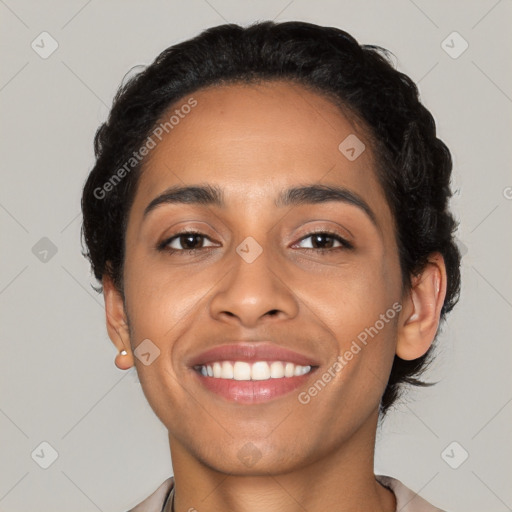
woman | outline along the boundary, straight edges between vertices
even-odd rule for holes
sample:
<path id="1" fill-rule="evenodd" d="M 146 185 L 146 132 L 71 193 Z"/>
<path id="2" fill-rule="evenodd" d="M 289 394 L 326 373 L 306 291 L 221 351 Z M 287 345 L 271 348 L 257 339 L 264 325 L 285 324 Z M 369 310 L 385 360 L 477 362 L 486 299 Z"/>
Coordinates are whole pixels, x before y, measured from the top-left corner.
<path id="1" fill-rule="evenodd" d="M 107 121 L 99 128 L 95 140 L 96 163 L 85 185 L 82 200 L 86 254 L 104 293 L 108 334 L 118 351 L 115 364 L 123 370 L 135 365 L 147 401 L 168 430 L 174 475 L 131 511 L 353 511 L 357 510 L 417 512 L 438 510 L 392 477 L 374 474 L 374 450 L 377 425 L 396 400 L 404 384 L 426 385 L 418 378 L 429 361 L 439 324 L 458 301 L 460 255 L 452 237 L 457 226 L 448 208 L 452 162 L 448 149 L 436 136 L 434 119 L 419 101 L 415 83 L 390 65 L 385 49 L 359 45 L 351 35 L 338 29 L 299 22 L 276 23 L 265 21 L 245 28 L 235 25 L 217 26 L 162 52 L 152 64 L 120 88 Z"/>

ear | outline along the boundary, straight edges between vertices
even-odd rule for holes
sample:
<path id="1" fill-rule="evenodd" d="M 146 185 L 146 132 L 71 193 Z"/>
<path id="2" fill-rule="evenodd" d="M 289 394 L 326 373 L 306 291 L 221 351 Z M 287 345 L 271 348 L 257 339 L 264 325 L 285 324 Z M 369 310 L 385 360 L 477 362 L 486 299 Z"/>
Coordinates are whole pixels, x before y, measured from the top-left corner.
<path id="1" fill-rule="evenodd" d="M 396 355 L 405 360 L 412 360 L 420 357 L 425 354 L 433 342 L 440 323 L 440 314 L 446 294 L 446 270 L 444 259 L 440 253 L 434 253 L 429 256 L 427 265 L 419 275 L 412 277 L 411 289 L 410 289 L 402 311 L 399 325 L 396 351 Z"/>
<path id="2" fill-rule="evenodd" d="M 131 349 L 129 331 L 126 313 L 122 296 L 115 286 L 111 278 L 105 275 L 102 280 L 104 298 L 105 302 L 106 322 L 109 337 L 117 349 L 118 353 L 114 362 L 118 368 L 125 370 L 134 366 L 134 357 Z"/>

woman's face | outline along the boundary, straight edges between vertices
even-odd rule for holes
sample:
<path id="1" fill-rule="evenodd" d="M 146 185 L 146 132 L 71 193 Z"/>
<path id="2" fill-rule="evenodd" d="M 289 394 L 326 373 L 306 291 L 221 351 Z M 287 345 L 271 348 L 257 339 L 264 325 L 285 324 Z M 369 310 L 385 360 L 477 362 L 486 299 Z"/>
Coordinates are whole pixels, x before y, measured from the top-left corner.
<path id="1" fill-rule="evenodd" d="M 124 274 L 125 306 L 134 350 L 144 341 L 135 360 L 145 395 L 155 412 L 168 429 L 171 443 L 213 468 L 231 473 L 283 471 L 312 462 L 339 448 L 358 431 L 374 431 L 381 397 L 387 383 L 395 351 L 402 286 L 392 215 L 375 175 L 375 164 L 369 143 L 330 101 L 299 86 L 277 82 L 254 86 L 233 85 L 203 89 L 191 95 L 197 102 L 152 149 L 129 215 Z M 285 348 L 301 355 L 303 363 L 313 363 L 313 370 L 299 377 L 278 377 L 295 356 L 269 352 L 217 353 L 209 363 L 230 372 L 224 361 L 231 361 L 240 379 L 255 360 L 265 361 L 276 376 L 269 379 L 265 363 L 252 372 L 263 380 L 230 380 L 202 375 L 194 366 L 206 361 L 205 350 L 240 343 L 258 349 L 264 346 Z M 222 205 L 190 193 L 149 205 L 172 187 L 212 187 L 221 193 Z M 318 191 L 286 194 L 288 189 L 316 186 L 344 189 L 339 196 Z M 183 236 L 168 240 L 187 229 L 198 232 L 201 236 Z M 173 106 L 173 111 L 188 102 L 188 96 Z"/>

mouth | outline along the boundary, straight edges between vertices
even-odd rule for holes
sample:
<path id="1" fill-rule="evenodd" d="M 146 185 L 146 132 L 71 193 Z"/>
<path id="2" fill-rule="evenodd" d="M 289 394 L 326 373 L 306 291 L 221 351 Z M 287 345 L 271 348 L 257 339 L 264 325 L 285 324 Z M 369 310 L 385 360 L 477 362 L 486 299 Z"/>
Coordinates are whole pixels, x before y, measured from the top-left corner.
<path id="1" fill-rule="evenodd" d="M 231 402 L 250 404 L 266 402 L 290 393 L 305 384 L 311 377 L 319 366 L 318 362 L 311 357 L 265 342 L 256 343 L 241 343 L 216 347 L 200 354 L 189 362 L 198 383 L 201 387 Z"/>
<path id="2" fill-rule="evenodd" d="M 310 372 L 314 367 L 310 365 L 300 365 L 284 361 L 257 361 L 252 363 L 245 361 L 215 361 L 215 362 L 203 365 L 197 365 L 193 368 L 203 376 L 218 379 L 228 379 L 240 381 L 262 381 L 279 378 L 290 378 L 296 376 L 301 376 Z"/>

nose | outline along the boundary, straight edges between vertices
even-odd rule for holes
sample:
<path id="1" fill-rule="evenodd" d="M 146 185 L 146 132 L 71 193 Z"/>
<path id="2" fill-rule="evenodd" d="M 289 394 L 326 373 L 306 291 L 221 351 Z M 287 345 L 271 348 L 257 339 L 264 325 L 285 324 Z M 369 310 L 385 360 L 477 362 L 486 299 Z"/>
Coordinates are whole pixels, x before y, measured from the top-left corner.
<path id="1" fill-rule="evenodd" d="M 293 291 L 293 283 L 287 283 L 283 269 L 283 263 L 271 253 L 270 249 L 264 249 L 254 261 L 246 260 L 235 251 L 228 263 L 230 270 L 225 279 L 221 280 L 219 288 L 214 295 L 210 303 L 211 316 L 218 320 L 237 323 L 246 327 L 254 327 L 262 322 L 283 320 L 295 317 L 298 312 L 298 304 Z"/>

